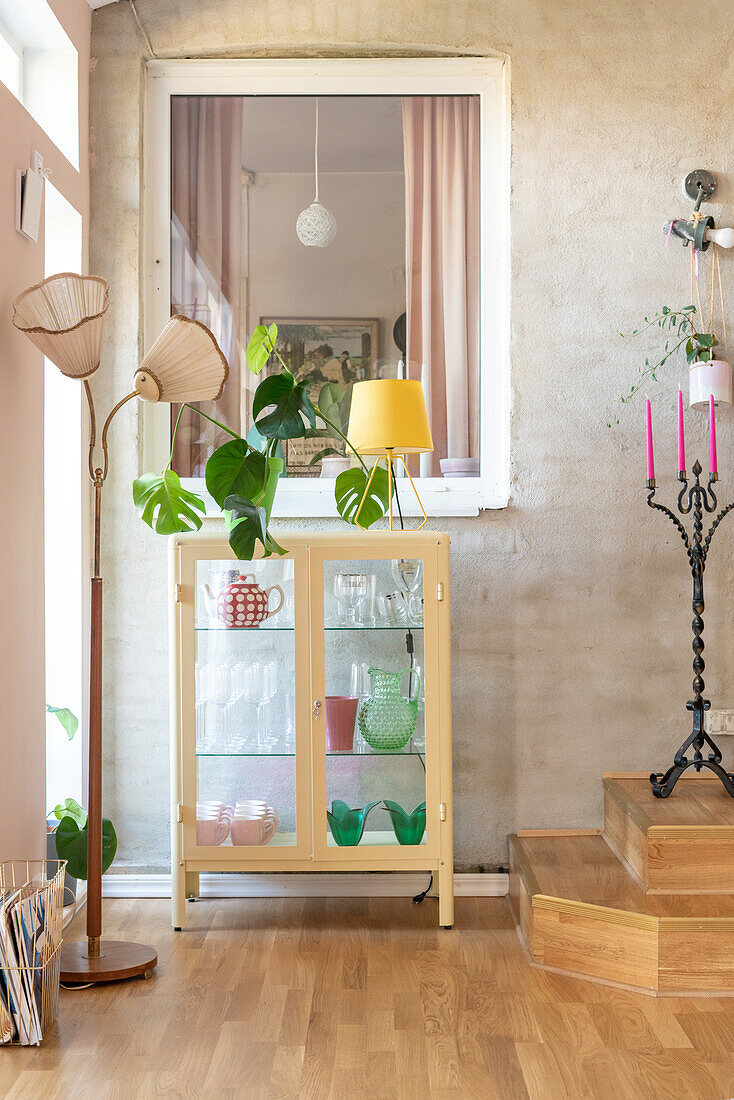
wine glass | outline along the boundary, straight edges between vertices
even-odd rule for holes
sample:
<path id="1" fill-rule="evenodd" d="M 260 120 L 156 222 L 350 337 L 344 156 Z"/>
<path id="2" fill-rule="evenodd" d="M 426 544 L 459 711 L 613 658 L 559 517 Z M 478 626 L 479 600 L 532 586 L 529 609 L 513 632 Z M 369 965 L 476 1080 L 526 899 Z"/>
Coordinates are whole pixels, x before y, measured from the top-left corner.
<path id="1" fill-rule="evenodd" d="M 350 626 L 358 625 L 357 618 L 357 612 L 367 596 L 368 589 L 367 578 L 366 574 L 354 574 L 338 573 L 334 579 L 334 595 L 339 605 L 340 611 L 340 617 L 343 625 Z"/>
<path id="2" fill-rule="evenodd" d="M 397 586 L 409 597 L 419 587 L 422 577 L 422 561 L 418 559 L 409 559 L 401 558 L 392 561 L 392 575 Z"/>

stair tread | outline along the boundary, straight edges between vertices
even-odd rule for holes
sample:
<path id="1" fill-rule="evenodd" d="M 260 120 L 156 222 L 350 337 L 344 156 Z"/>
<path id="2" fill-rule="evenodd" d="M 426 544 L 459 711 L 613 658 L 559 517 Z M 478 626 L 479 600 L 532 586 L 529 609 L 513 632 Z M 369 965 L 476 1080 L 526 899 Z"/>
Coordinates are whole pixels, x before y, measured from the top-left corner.
<path id="1" fill-rule="evenodd" d="M 536 885 L 529 891 L 553 897 L 659 917 L 734 917 L 734 896 L 727 894 L 645 894 L 605 842 L 603 836 L 579 833 L 558 835 L 525 835 L 513 838 L 513 842 L 524 854 L 523 862 L 535 875 Z"/>
<path id="2" fill-rule="evenodd" d="M 613 794 L 639 810 L 652 826 L 716 826 L 731 827 L 734 833 L 734 800 L 726 792 L 716 777 L 683 778 L 677 785 L 671 796 L 666 799 L 655 798 L 648 777 L 606 776 L 605 785 Z"/>

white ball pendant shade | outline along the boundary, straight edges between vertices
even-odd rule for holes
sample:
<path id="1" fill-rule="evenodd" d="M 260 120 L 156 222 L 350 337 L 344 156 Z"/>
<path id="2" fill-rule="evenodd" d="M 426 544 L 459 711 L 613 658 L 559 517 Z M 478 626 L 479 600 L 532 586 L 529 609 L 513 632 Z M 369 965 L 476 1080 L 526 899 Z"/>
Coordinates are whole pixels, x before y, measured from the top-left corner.
<path id="1" fill-rule="evenodd" d="M 175 315 L 169 321 L 142 361 L 134 379 L 136 392 L 143 401 L 178 403 L 190 401 L 216 401 L 222 394 L 229 372 L 227 361 L 211 331 L 201 323 L 182 315 Z"/>
<path id="2" fill-rule="evenodd" d="M 314 201 L 298 215 L 296 226 L 296 232 L 299 239 L 306 247 L 326 247 L 334 240 L 337 230 L 337 225 L 335 215 L 319 201 L 318 168 L 319 104 L 316 98 L 314 158 L 315 194 Z"/>
<path id="3" fill-rule="evenodd" d="M 315 201 L 299 214 L 296 224 L 296 230 L 298 238 L 305 246 L 316 247 L 326 247 L 334 240 L 337 230 L 337 224 L 333 213 L 317 201 Z"/>
<path id="4" fill-rule="evenodd" d="M 68 377 L 83 379 L 94 373 L 100 365 L 101 346 L 109 300 L 108 283 L 102 278 L 71 273 L 60 273 L 50 277 L 22 292 L 13 303 L 13 324 L 29 338 L 36 347 Z"/>

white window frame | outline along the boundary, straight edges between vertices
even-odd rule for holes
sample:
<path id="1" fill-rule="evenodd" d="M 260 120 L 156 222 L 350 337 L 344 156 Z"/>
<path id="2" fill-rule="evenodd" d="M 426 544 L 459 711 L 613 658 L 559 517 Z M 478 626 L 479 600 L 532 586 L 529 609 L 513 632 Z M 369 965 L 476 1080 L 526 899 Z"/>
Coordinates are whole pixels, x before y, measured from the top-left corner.
<path id="1" fill-rule="evenodd" d="M 142 280 L 144 345 L 147 350 L 170 317 L 170 98 L 175 95 L 468 95 L 480 96 L 481 154 L 481 472 L 477 478 L 420 478 L 415 481 L 429 516 L 475 516 L 481 509 L 506 507 L 509 499 L 509 125 L 509 75 L 507 62 L 493 58 L 361 59 L 292 59 L 151 61 L 147 63 L 144 150 Z M 284 478 L 280 482 L 273 513 L 276 517 L 336 517 L 333 479 Z M 168 460 L 170 447 L 170 406 L 140 404 L 143 468 L 161 470 Z M 403 508 L 408 515 L 419 514 L 409 491 L 400 495 Z M 206 496 L 203 478 L 184 479 L 184 485 Z M 207 498 L 207 510 L 216 513 L 216 505 Z"/>

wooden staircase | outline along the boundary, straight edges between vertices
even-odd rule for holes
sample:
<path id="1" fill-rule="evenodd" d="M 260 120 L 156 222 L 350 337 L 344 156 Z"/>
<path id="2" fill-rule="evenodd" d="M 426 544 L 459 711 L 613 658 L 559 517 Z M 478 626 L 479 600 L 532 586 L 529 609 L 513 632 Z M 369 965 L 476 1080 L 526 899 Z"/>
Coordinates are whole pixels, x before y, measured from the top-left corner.
<path id="1" fill-rule="evenodd" d="M 604 781 L 604 830 L 526 830 L 510 837 L 510 902 L 519 932 L 535 964 L 550 969 L 633 988 L 653 994 L 734 993 L 734 804 L 715 777 L 682 778 L 668 800 L 654 799 L 647 775 L 606 775 Z"/>

